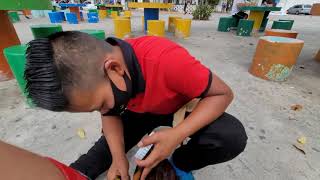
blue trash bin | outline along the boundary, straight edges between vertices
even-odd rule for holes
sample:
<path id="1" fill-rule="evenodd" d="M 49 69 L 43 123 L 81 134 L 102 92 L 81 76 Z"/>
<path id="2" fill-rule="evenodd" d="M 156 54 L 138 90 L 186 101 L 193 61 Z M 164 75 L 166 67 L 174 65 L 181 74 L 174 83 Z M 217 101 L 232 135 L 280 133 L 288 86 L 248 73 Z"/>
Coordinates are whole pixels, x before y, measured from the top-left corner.
<path id="1" fill-rule="evenodd" d="M 88 22 L 91 23 L 98 23 L 99 19 L 98 17 L 98 13 L 94 12 L 91 12 L 87 14 L 88 18 Z"/>
<path id="2" fill-rule="evenodd" d="M 61 16 L 59 12 L 48 12 L 49 18 L 51 23 L 62 23 L 62 21 Z"/>
<path id="3" fill-rule="evenodd" d="M 62 21 L 63 21 L 67 20 L 65 18 L 65 13 L 63 11 L 59 11 L 61 12 L 58 12 Z"/>
<path id="4" fill-rule="evenodd" d="M 66 19 L 69 24 L 78 24 L 78 19 L 76 13 L 66 13 Z"/>

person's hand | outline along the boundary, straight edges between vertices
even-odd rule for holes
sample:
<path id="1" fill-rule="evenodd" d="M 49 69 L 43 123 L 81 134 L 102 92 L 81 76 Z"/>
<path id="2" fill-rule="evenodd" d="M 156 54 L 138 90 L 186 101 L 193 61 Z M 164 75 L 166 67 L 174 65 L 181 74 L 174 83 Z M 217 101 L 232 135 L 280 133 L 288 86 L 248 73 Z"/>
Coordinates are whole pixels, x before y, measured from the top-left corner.
<path id="1" fill-rule="evenodd" d="M 153 149 L 149 155 L 145 160 L 136 160 L 137 165 L 141 167 L 144 167 L 144 169 L 141 176 L 141 180 L 145 180 L 145 179 L 149 173 L 157 164 L 171 155 L 172 153 L 176 148 L 184 139 L 181 135 L 172 128 L 167 128 L 169 129 L 164 129 L 157 131 L 153 134 L 151 136 L 147 136 L 142 139 L 138 144 L 139 147 L 143 147 L 152 144 L 154 145 Z"/>
<path id="2" fill-rule="evenodd" d="M 124 156 L 114 157 L 111 165 L 107 173 L 107 180 L 115 180 L 121 177 L 121 180 L 130 180 L 130 177 L 128 172 L 129 168 L 129 164 L 127 159 L 125 155 L 122 155 Z"/>

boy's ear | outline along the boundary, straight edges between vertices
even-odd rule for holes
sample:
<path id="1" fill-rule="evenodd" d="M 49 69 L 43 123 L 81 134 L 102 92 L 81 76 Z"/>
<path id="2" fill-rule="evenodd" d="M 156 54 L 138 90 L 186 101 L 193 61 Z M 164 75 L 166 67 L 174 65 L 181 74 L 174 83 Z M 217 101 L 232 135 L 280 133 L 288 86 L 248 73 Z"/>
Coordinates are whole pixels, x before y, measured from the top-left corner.
<path id="1" fill-rule="evenodd" d="M 104 70 L 109 77 L 114 75 L 116 74 L 122 76 L 124 75 L 124 69 L 120 63 L 121 62 L 119 62 L 111 57 L 109 57 L 109 59 L 108 57 L 104 63 Z"/>

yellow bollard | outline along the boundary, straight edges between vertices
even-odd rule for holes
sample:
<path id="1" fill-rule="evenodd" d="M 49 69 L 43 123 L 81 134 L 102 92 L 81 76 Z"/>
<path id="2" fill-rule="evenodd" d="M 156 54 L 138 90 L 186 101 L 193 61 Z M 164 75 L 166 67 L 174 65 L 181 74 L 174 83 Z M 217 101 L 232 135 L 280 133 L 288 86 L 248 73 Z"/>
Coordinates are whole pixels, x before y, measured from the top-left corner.
<path id="1" fill-rule="evenodd" d="M 132 17 L 131 16 L 131 11 L 124 11 L 124 16 Z"/>
<path id="2" fill-rule="evenodd" d="M 105 19 L 107 16 L 107 11 L 105 10 L 98 10 L 98 13 L 99 19 Z"/>
<path id="3" fill-rule="evenodd" d="M 112 21 L 114 21 L 114 33 L 117 38 L 126 38 L 130 37 L 131 33 L 131 24 L 130 19 L 120 18 L 116 18 Z"/>
<path id="4" fill-rule="evenodd" d="M 127 16 L 119 16 L 114 19 L 129 19 L 130 21 L 131 17 Z"/>
<path id="5" fill-rule="evenodd" d="M 183 19 L 181 17 L 171 16 L 169 16 L 168 25 L 168 32 L 174 32 L 175 30 L 176 19 Z"/>
<path id="6" fill-rule="evenodd" d="M 188 38 L 190 35 L 191 23 L 191 19 L 176 19 L 175 36 L 181 38 Z"/>
<path id="7" fill-rule="evenodd" d="M 144 20 L 144 16 L 141 17 L 142 25 L 142 31 L 144 32 L 145 31 L 144 27 L 145 23 Z"/>
<path id="8" fill-rule="evenodd" d="M 118 12 L 116 11 L 111 11 L 111 16 L 110 14 L 111 18 L 115 18 L 118 17 Z"/>
<path id="9" fill-rule="evenodd" d="M 148 28 L 147 33 L 148 35 L 157 36 L 161 36 L 161 37 L 165 36 L 165 21 L 161 20 L 148 20 L 147 22 Z"/>

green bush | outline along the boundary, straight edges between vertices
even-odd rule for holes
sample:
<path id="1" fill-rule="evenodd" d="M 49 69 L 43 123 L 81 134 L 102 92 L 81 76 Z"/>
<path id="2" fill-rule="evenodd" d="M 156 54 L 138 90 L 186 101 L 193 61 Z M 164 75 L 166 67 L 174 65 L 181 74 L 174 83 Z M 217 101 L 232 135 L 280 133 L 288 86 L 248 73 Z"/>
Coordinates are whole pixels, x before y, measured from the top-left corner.
<path id="1" fill-rule="evenodd" d="M 193 18 L 193 19 L 198 20 L 208 20 L 212 13 L 213 13 L 214 9 L 209 5 L 198 5 L 194 11 L 192 12 Z"/>

